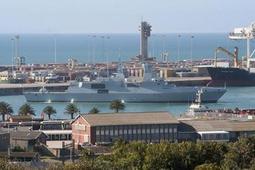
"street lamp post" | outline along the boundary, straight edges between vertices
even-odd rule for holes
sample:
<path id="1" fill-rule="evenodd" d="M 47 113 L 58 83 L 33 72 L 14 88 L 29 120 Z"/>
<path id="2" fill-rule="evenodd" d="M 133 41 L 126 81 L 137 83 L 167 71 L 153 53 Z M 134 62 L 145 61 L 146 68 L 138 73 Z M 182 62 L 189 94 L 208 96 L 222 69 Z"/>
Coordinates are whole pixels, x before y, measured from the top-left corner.
<path id="1" fill-rule="evenodd" d="M 177 40 L 177 50 L 178 56 L 177 60 L 179 61 L 180 57 L 180 41 L 181 35 L 179 33 Z"/>
<path id="2" fill-rule="evenodd" d="M 54 59 L 55 65 L 57 62 L 57 42 L 56 35 L 54 35 Z"/>
<path id="3" fill-rule="evenodd" d="M 93 45 L 92 49 L 93 47 L 92 52 L 92 56 L 93 60 L 92 58 L 93 62 L 94 66 L 96 63 L 95 64 L 96 52 L 95 54 L 96 48 L 96 42 L 95 41 L 97 36 L 96 35 L 92 35 L 93 41 L 92 39 L 93 43 L 92 41 Z"/>
<path id="4" fill-rule="evenodd" d="M 193 41 L 194 37 L 195 36 L 191 35 L 190 40 L 190 55 L 191 63 L 193 60 Z"/>
<path id="5" fill-rule="evenodd" d="M 13 38 L 11 38 L 12 46 L 12 55 L 11 53 L 12 57 L 11 55 L 12 61 L 12 73 L 13 75 L 14 67 L 14 63 L 15 49 L 15 39 Z"/>

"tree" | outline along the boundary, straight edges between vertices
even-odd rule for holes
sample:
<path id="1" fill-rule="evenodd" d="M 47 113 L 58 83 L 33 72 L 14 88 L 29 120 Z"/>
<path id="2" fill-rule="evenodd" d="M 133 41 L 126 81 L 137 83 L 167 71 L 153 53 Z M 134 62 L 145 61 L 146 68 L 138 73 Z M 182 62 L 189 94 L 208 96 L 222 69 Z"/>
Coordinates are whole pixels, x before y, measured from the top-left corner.
<path id="1" fill-rule="evenodd" d="M 43 109 L 43 113 L 47 114 L 48 115 L 48 119 L 51 119 L 51 115 L 56 114 L 56 110 L 51 106 L 47 106 Z"/>
<path id="2" fill-rule="evenodd" d="M 13 113 L 13 109 L 12 108 L 8 103 L 4 102 L 0 102 L 0 113 L 2 116 L 2 121 L 5 121 L 5 115 L 9 115 Z"/>
<path id="3" fill-rule="evenodd" d="M 19 115 L 35 115 L 35 112 L 32 106 L 26 103 L 22 105 L 19 109 Z"/>
<path id="4" fill-rule="evenodd" d="M 71 119 L 74 119 L 74 114 L 78 113 L 79 111 L 78 107 L 74 104 L 72 103 L 71 103 L 67 105 L 65 109 L 65 113 L 69 114 L 70 116 L 71 114 Z"/>
<path id="5" fill-rule="evenodd" d="M 5 158 L 0 158 L 0 169 L 3 170 L 25 170 L 25 166 L 24 168 L 21 164 L 17 164 L 9 163 L 7 158 L 3 157 Z"/>
<path id="6" fill-rule="evenodd" d="M 230 142 L 229 147 L 230 145 L 229 150 L 227 154 L 225 154 L 225 158 L 223 161 L 223 166 L 228 168 L 225 169 L 235 169 L 232 167 L 237 167 L 240 169 L 248 169 L 255 156 L 255 138 L 249 137 L 251 138 L 239 138 L 239 140 L 234 143 L 231 144 Z"/>
<path id="7" fill-rule="evenodd" d="M 116 113 L 120 112 L 118 111 L 120 110 L 124 110 L 125 108 L 124 102 L 123 104 L 120 100 L 115 100 L 111 102 L 110 107 L 111 110 L 115 110 Z"/>
<path id="8" fill-rule="evenodd" d="M 100 112 L 100 110 L 98 108 L 94 107 L 89 111 L 89 114 L 95 114 Z"/>

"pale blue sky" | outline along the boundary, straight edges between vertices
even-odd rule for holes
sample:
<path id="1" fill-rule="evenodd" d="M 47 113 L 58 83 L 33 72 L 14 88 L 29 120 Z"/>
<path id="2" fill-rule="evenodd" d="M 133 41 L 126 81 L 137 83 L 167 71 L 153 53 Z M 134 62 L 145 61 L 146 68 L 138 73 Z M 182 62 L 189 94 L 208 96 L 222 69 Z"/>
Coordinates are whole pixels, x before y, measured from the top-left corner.
<path id="1" fill-rule="evenodd" d="M 254 10 L 255 4 L 255 0 L 0 0 L 0 33 L 89 33 L 134 33 L 138 31 L 138 25 L 142 17 L 153 25 L 153 33 L 200 32 L 230 32 L 234 27 L 251 24 L 249 23 L 255 20 L 255 15 Z"/>

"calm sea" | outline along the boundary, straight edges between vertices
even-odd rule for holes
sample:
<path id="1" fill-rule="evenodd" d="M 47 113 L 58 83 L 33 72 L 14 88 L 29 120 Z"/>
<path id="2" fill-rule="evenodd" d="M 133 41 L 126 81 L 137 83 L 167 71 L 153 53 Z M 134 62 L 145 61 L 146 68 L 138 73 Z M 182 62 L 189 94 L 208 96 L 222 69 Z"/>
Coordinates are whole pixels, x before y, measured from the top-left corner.
<path id="1" fill-rule="evenodd" d="M 121 58 L 122 62 L 139 53 L 139 34 L 57 34 L 53 35 L 49 34 L 21 34 L 19 43 L 20 55 L 26 57 L 26 63 L 51 63 L 55 61 L 54 57 L 55 55 L 55 43 L 56 41 L 57 62 L 67 62 L 68 58 L 72 57 L 78 59 L 79 62 L 106 62 L 107 60 L 112 61 L 117 61 Z M 234 41 L 227 38 L 228 34 L 200 34 L 152 34 L 149 40 L 149 55 L 157 58 L 161 61 L 161 55 L 163 51 L 169 53 L 169 60 L 173 61 L 187 59 L 197 59 L 212 58 L 214 55 L 214 49 L 221 46 L 231 50 L 237 45 L 240 49 L 240 56 L 244 55 L 246 42 L 244 41 Z M 6 34 L 0 34 L 0 65 L 7 64 L 11 64 L 13 53 L 13 42 L 11 39 L 16 35 Z M 250 43 L 255 47 L 255 42 Z M 177 35 L 181 35 L 179 39 Z M 192 35 L 195 38 L 191 38 Z"/>
<path id="2" fill-rule="evenodd" d="M 84 63 L 103 62 L 110 61 L 127 60 L 131 57 L 137 55 L 139 52 L 139 34 L 59 34 L 55 35 L 39 34 L 25 34 L 20 36 L 20 55 L 26 57 L 27 63 L 47 63 L 54 62 L 54 47 L 56 41 L 57 57 L 57 62 L 67 62 L 67 59 L 71 57 L 78 59 L 78 61 Z M 246 42 L 242 41 L 232 41 L 227 39 L 227 34 L 180 34 L 181 38 L 177 38 L 179 34 L 156 34 L 151 36 L 149 43 L 149 54 L 161 60 L 161 53 L 164 51 L 169 53 L 169 60 L 173 61 L 187 59 L 196 59 L 213 58 L 214 53 L 214 49 L 220 46 L 233 50 L 234 46 L 238 46 L 240 50 L 240 56 L 245 55 Z M 208 104 L 209 107 L 214 108 L 233 108 L 237 107 L 244 108 L 255 108 L 255 87 L 244 87 L 242 88 L 229 88 L 226 94 L 215 104 Z M 187 110 L 189 104 L 172 104 L 168 103 L 162 104 L 157 103 L 153 104 L 138 104 L 126 103 L 126 107 L 125 111 L 168 111 L 175 115 L 179 115 Z M 11 39 L 15 36 L 8 34 L 0 34 L 0 65 L 7 64 L 11 64 L 13 52 Z M 66 103 L 30 103 L 35 109 L 37 115 L 40 115 L 41 111 L 45 106 L 50 105 L 54 106 L 57 111 L 56 118 L 67 118 L 68 116 L 63 114 Z M 109 108 L 109 103 L 77 103 L 81 112 L 87 112 L 93 107 L 98 107 L 101 112 L 112 112 Z M 11 103 L 16 113 L 19 107 L 26 102 L 25 98 L 22 96 L 6 96 L 4 97 L 0 97 L 0 101 L 5 101 Z M 255 47 L 254 42 L 251 42 L 251 46 Z M 194 38 L 190 39 L 192 35 Z"/>

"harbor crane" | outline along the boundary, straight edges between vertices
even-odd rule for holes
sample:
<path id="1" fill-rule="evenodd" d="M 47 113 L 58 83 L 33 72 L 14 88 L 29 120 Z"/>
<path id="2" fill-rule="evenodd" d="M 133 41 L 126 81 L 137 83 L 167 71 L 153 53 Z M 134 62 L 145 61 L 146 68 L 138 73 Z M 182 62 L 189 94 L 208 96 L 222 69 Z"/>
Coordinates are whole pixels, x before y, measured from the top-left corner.
<path id="1" fill-rule="evenodd" d="M 238 47 L 235 47 L 234 49 L 234 53 L 233 53 L 222 47 L 219 47 L 215 49 L 215 67 L 217 67 L 217 63 L 218 55 L 219 52 L 223 52 L 227 54 L 228 56 L 232 57 L 234 62 L 234 66 L 235 68 L 239 67 L 238 58 Z"/>

